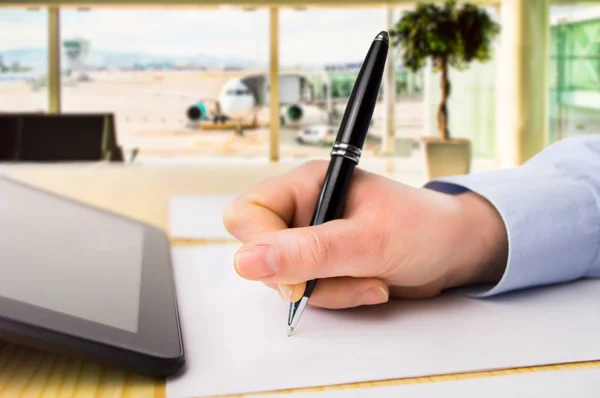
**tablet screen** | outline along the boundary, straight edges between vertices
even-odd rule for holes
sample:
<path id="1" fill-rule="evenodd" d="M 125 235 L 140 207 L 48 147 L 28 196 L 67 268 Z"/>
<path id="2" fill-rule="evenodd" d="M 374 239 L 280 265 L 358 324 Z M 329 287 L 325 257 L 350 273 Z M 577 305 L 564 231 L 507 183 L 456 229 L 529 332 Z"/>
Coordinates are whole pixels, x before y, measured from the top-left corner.
<path id="1" fill-rule="evenodd" d="M 144 229 L 140 225 L 80 206 L 5 180 L 0 179 L 0 295 L 8 298 L 132 332 L 137 333 L 143 254 Z"/>

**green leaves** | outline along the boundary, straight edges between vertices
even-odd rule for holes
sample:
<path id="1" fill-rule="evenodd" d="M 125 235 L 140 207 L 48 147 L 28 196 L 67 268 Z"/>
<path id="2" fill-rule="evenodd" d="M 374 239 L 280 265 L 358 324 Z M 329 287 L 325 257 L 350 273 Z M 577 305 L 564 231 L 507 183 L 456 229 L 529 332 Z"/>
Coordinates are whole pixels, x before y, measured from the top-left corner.
<path id="1" fill-rule="evenodd" d="M 442 59 L 446 59 L 449 65 L 457 69 L 465 69 L 469 63 L 475 60 L 485 62 L 491 59 L 492 51 L 491 44 L 500 30 L 499 25 L 492 20 L 485 10 L 468 3 L 457 8 L 455 0 L 448 0 L 443 5 L 419 3 L 414 10 L 407 11 L 403 16 L 389 32 L 393 45 L 400 48 L 401 55 L 404 65 L 413 71 L 417 71 L 424 66 L 428 57 L 432 60 L 434 68 L 439 70 Z"/>

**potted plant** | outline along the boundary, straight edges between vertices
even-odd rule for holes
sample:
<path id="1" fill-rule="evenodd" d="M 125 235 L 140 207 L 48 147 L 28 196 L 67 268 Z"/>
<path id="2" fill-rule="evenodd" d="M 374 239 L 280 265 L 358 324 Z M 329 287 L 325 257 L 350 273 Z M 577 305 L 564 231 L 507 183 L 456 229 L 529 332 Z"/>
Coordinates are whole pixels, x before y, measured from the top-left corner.
<path id="1" fill-rule="evenodd" d="M 487 13 L 484 9 L 472 4 L 466 3 L 458 7 L 455 0 L 447 0 L 443 5 L 419 3 L 414 10 L 407 11 L 389 32 L 394 46 L 398 47 L 405 66 L 414 72 L 422 68 L 429 59 L 435 72 L 440 72 L 441 86 L 441 97 L 437 113 L 438 131 L 439 137 L 423 137 L 423 144 L 429 179 L 446 175 L 465 174 L 470 171 L 471 157 L 471 144 L 469 139 L 451 138 L 448 126 L 449 117 L 447 104 L 451 89 L 448 73 L 450 67 L 464 71 L 472 61 L 487 62 L 492 56 L 492 42 L 501 29 Z"/>

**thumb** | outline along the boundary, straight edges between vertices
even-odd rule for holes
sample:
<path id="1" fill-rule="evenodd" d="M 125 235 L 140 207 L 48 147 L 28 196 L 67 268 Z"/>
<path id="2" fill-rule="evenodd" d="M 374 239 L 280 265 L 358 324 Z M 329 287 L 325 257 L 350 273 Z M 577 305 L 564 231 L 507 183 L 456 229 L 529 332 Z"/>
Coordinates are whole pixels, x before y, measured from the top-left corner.
<path id="1" fill-rule="evenodd" d="M 234 262 L 237 273 L 247 279 L 283 284 L 295 284 L 318 278 L 327 278 L 344 276 L 359 277 L 377 276 L 383 267 L 381 261 L 381 249 L 384 243 L 377 231 L 366 231 L 364 226 L 354 220 L 334 220 L 317 226 L 294 228 L 262 234 L 240 248 L 235 257 Z"/>

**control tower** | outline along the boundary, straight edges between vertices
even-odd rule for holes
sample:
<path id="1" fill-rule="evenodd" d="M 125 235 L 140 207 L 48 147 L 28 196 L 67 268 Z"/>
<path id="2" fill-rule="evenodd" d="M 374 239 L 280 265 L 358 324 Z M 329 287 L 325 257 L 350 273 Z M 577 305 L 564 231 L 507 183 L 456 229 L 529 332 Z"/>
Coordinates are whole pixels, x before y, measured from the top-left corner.
<path id="1" fill-rule="evenodd" d="M 63 46 L 65 49 L 69 64 L 68 74 L 74 79 L 78 81 L 84 81 L 89 80 L 89 76 L 86 74 L 85 59 L 88 55 L 90 46 L 90 41 L 80 38 L 77 38 L 63 41 Z"/>

